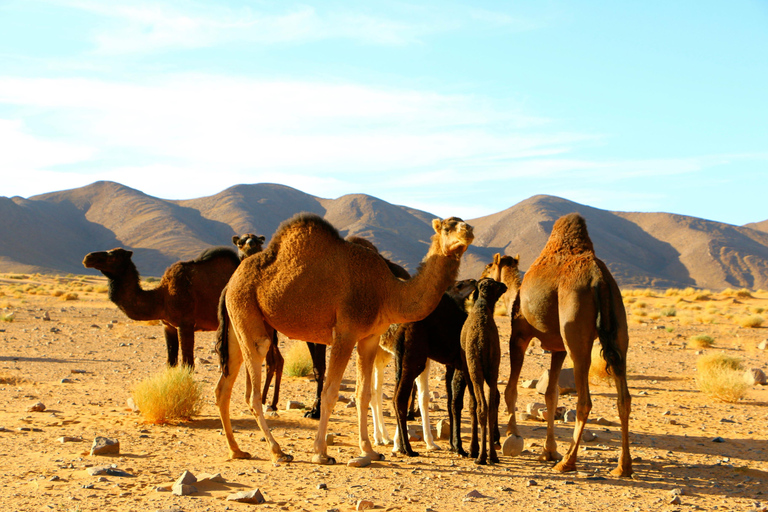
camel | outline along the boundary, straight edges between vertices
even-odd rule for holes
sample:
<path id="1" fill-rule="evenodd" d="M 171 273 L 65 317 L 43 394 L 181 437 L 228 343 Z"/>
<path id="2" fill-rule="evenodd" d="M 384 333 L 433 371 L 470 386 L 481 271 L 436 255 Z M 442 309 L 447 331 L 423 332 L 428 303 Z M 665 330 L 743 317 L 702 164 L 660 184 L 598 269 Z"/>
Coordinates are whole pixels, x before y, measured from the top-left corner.
<path id="1" fill-rule="evenodd" d="M 323 388 L 324 379 L 326 367 L 326 345 L 309 342 L 307 344 L 313 364 L 313 373 L 316 383 L 316 397 L 312 408 L 304 416 L 309 418 L 319 419 L 321 406 L 321 395 Z M 406 280 L 410 278 L 410 274 L 401 266 L 382 257 L 395 277 Z M 358 236 L 347 236 L 346 241 L 359 245 L 379 254 L 378 248 L 373 243 L 366 239 Z"/>
<path id="2" fill-rule="evenodd" d="M 494 318 L 495 304 L 507 290 L 507 286 L 503 283 L 490 278 L 484 278 L 477 282 L 473 306 L 461 330 L 461 351 L 466 380 L 470 382 L 474 391 L 471 395 L 472 425 L 472 433 L 469 456 L 476 457 L 475 463 L 485 465 L 489 458 L 492 464 L 499 462 L 492 433 L 489 440 L 488 432 L 497 428 L 498 418 L 499 395 L 497 386 L 500 360 L 500 347 L 499 334 Z M 487 400 L 484 391 L 484 384 L 488 386 L 488 396 Z M 478 452 L 478 423 L 481 432 Z M 486 445 L 490 444 L 489 455 Z"/>
<path id="3" fill-rule="evenodd" d="M 505 305 L 507 312 L 511 312 L 514 301 L 521 284 L 521 281 L 518 267 L 520 258 L 519 253 L 514 257 L 507 255 L 502 255 L 496 252 L 493 262 L 488 264 L 483 271 L 481 278 L 489 277 L 506 285 L 507 290 L 499 300 Z"/>
<path id="4" fill-rule="evenodd" d="M 238 247 L 238 255 L 241 261 L 251 255 L 261 251 L 266 238 L 262 235 L 257 235 L 252 233 L 248 233 L 240 236 L 235 235 L 232 239 L 233 243 Z"/>
<path id="5" fill-rule="evenodd" d="M 213 331 L 218 328 L 217 305 L 222 290 L 241 260 L 230 248 L 218 247 L 204 250 L 195 260 L 174 263 L 165 271 L 157 288 L 146 290 L 141 288 L 139 272 L 131 259 L 132 251 L 121 248 L 87 254 L 82 262 L 85 267 L 98 269 L 108 278 L 109 288 L 108 297 L 132 320 L 159 320 L 163 322 L 167 353 L 167 364 L 175 367 L 178 363 L 179 339 L 181 339 L 182 364 L 194 368 L 194 331 Z M 251 234 L 241 235 L 243 246 L 240 250 L 243 257 L 259 251 L 264 238 Z"/>
<path id="6" fill-rule="evenodd" d="M 595 254 L 584 219 L 575 212 L 557 219 L 547 243 L 524 277 L 511 311 L 510 357 L 511 361 L 510 377 L 505 392 L 505 400 L 511 416 L 505 433 L 519 436 L 515 413 L 517 385 L 527 346 L 534 336 L 540 340 L 542 348 L 552 352 L 548 387 L 545 395 L 548 412 L 556 410 L 558 395 L 557 385 L 562 364 L 567 353 L 573 362 L 578 397 L 576 422 L 570 446 L 564 458 L 557 453 L 554 432 L 554 414 L 548 414 L 546 443 L 540 461 L 561 460 L 553 468 L 561 472 L 575 471 L 579 442 L 591 408 L 588 378 L 593 342 L 599 337 L 604 358 L 616 384 L 618 406 L 622 435 L 622 449 L 617 466 L 612 472 L 613 476 L 628 477 L 632 474 L 628 435 L 631 400 L 627 385 L 626 362 L 628 335 L 626 315 L 619 288 L 607 267 Z"/>
<path id="7" fill-rule="evenodd" d="M 397 426 L 393 453 L 403 453 L 409 456 L 419 456 L 417 452 L 413 451 L 408 440 L 406 425 L 406 411 L 414 380 L 419 388 L 420 407 L 422 411 L 422 425 L 428 450 L 438 449 L 432 438 L 429 422 L 427 387 L 429 364 L 432 360 L 463 371 L 461 358 L 460 335 L 463 324 L 467 317 L 464 307 L 464 300 L 475 291 L 476 282 L 474 279 L 457 282 L 446 291 L 437 306 L 427 317 L 418 321 L 400 325 L 387 337 L 383 337 L 382 348 L 394 354 L 396 365 L 396 383 L 393 398 Z M 453 450 L 461 453 L 460 443 L 456 446 L 454 432 L 460 428 L 460 416 L 455 418 L 452 414 L 451 419 L 452 441 L 451 446 Z M 446 380 L 449 410 L 453 410 L 451 380 Z M 374 426 L 384 423 L 374 415 Z M 457 406 L 460 415 L 461 404 Z"/>
<path id="8" fill-rule="evenodd" d="M 317 215 L 302 213 L 283 223 L 264 251 L 245 260 L 233 275 L 219 305 L 220 325 L 216 335 L 222 373 L 216 387 L 216 399 L 231 459 L 250 458 L 250 454 L 241 450 L 234 439 L 229 412 L 231 392 L 240 367 L 244 363 L 252 382 L 253 394 L 249 406 L 259 425 L 275 462 L 293 460 L 292 456 L 284 453 L 272 435 L 264 417 L 260 399 L 261 364 L 270 346 L 273 331 L 278 330 L 293 339 L 331 345 L 331 350 L 312 462 L 318 464 L 335 464 L 336 460 L 328 455 L 326 437 L 329 419 L 336 402 L 343 373 L 353 351 L 357 346 L 357 376 L 356 399 L 361 456 L 350 461 L 350 465 L 363 466 L 382 458 L 372 447 L 368 434 L 367 414 L 371 393 L 371 373 L 380 335 L 393 323 L 417 321 L 425 317 L 434 309 L 448 285 L 455 280 L 462 256 L 474 238 L 472 227 L 459 218 L 434 219 L 432 225 L 435 232 L 428 252 L 416 276 L 406 282 L 396 278 L 381 257 L 368 249 L 344 240 L 333 226 Z"/>

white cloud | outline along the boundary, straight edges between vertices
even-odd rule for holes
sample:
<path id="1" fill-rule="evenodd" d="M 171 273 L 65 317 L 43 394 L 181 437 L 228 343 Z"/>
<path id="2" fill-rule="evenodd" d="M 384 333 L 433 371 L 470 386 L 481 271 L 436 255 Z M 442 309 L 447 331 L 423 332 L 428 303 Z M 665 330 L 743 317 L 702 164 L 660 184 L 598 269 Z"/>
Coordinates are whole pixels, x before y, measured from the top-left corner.
<path id="1" fill-rule="evenodd" d="M 21 121 L 15 120 L 0 119 L 0 141 L 2 141 L 3 149 L 0 153 L 0 167 L 5 173 L 22 174 L 38 168 L 42 168 L 85 161 L 91 159 L 95 153 L 95 149 L 84 144 L 74 144 L 41 138 L 29 133 Z"/>

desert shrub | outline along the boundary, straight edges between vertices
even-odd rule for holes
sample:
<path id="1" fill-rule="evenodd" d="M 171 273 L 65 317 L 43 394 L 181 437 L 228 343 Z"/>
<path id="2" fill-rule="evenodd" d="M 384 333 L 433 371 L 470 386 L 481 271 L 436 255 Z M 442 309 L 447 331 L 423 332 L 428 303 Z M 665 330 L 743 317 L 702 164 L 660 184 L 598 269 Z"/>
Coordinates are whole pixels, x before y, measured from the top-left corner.
<path id="1" fill-rule="evenodd" d="M 8 277 L 9 279 L 24 280 L 28 279 L 28 275 L 18 274 L 16 275 L 9 275 Z"/>
<path id="2" fill-rule="evenodd" d="M 744 288 L 742 289 L 741 289 L 736 292 L 736 296 L 742 298 L 751 298 L 753 297 L 751 291 L 745 288 Z"/>
<path id="3" fill-rule="evenodd" d="M 12 313 L 0 313 L 0 321 L 7 322 L 12 322 L 13 320 L 15 315 L 11 312 Z"/>
<path id="4" fill-rule="evenodd" d="M 649 305 L 646 303 L 641 301 L 634 304 L 634 307 L 639 308 L 645 308 Z"/>
<path id="5" fill-rule="evenodd" d="M 710 336 L 701 334 L 702 335 L 695 335 L 690 337 L 689 339 L 691 343 L 694 347 L 701 348 L 707 348 L 711 347 L 714 342 L 714 338 Z"/>
<path id="6" fill-rule="evenodd" d="M 150 283 L 154 283 L 159 281 L 157 278 L 153 277 L 148 277 L 144 279 L 145 282 Z"/>
<path id="7" fill-rule="evenodd" d="M 681 291 L 679 288 L 670 288 L 665 291 L 664 295 L 669 297 L 676 296 L 680 295 Z"/>
<path id="8" fill-rule="evenodd" d="M 649 315 L 648 314 L 647 311 L 643 310 L 636 310 L 631 313 L 635 316 L 641 317 L 645 317 Z"/>
<path id="9" fill-rule="evenodd" d="M 723 354 L 709 354 L 700 357 L 697 361 L 697 368 L 698 372 L 697 381 L 700 390 L 707 394 L 725 402 L 736 402 L 746 396 L 748 386 L 743 377 L 743 370 L 741 359 Z"/>
<path id="10" fill-rule="evenodd" d="M 51 295 L 55 297 L 61 297 L 65 293 L 63 290 L 57 289 L 52 291 Z"/>
<path id="11" fill-rule="evenodd" d="M 695 320 L 699 323 L 705 324 L 712 324 L 716 323 L 717 318 L 715 317 L 717 316 L 700 314 L 695 316 Z"/>
<path id="12" fill-rule="evenodd" d="M 309 375 L 312 371 L 313 366 L 310 353 L 308 348 L 304 342 L 294 342 L 287 352 L 284 357 L 284 373 L 289 376 L 296 377 L 303 377 Z"/>
<path id="13" fill-rule="evenodd" d="M 4 385 L 17 386 L 29 382 L 25 378 L 20 376 L 4 373 L 0 373 L 0 385 Z"/>
<path id="14" fill-rule="evenodd" d="M 752 316 L 743 317 L 738 320 L 738 324 L 742 327 L 747 328 L 757 328 L 761 326 L 765 320 L 762 316 L 758 315 L 750 315 Z"/>
<path id="15" fill-rule="evenodd" d="M 691 287 L 688 287 L 680 291 L 680 295 L 681 295 L 689 297 L 699 292 L 695 289 Z"/>
<path id="16" fill-rule="evenodd" d="M 651 312 L 648 316 L 649 319 L 653 320 L 657 320 L 661 318 L 661 314 L 656 312 L 652 313 Z"/>
<path id="17" fill-rule="evenodd" d="M 77 300 L 79 299 L 79 295 L 77 293 L 71 292 L 67 292 L 59 296 L 60 300 L 69 301 Z"/>
<path id="18" fill-rule="evenodd" d="M 703 290 L 695 294 L 693 294 L 691 298 L 696 301 L 707 301 L 711 299 L 711 292 L 708 290 Z"/>
<path id="19" fill-rule="evenodd" d="M 193 371 L 184 365 L 166 368 L 163 372 L 140 382 L 132 389 L 132 399 L 146 421 L 155 424 L 162 424 L 174 421 L 186 420 L 199 413 L 203 405 L 202 384 L 194 380 Z"/>
<path id="20" fill-rule="evenodd" d="M 675 308 L 673 307 L 669 307 L 671 308 L 665 308 L 661 310 L 661 315 L 667 317 L 672 317 L 676 316 L 677 312 Z"/>
<path id="21" fill-rule="evenodd" d="M 637 300 L 637 298 L 635 297 L 626 297 L 624 301 L 625 303 L 630 304 L 634 304 Z"/>
<path id="22" fill-rule="evenodd" d="M 100 285 L 95 287 L 95 291 L 98 293 L 106 293 L 109 291 L 109 287 L 106 285 Z"/>

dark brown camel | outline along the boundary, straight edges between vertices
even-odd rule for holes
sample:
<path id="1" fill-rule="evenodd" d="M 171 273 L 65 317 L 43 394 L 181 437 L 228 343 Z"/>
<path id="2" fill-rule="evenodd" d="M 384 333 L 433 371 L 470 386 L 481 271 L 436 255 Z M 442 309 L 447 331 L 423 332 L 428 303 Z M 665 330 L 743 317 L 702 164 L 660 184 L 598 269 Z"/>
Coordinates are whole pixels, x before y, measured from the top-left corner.
<path id="1" fill-rule="evenodd" d="M 463 455 L 467 455 L 461 447 L 460 430 L 460 419 L 464 388 L 463 371 L 460 338 L 462 327 L 467 317 L 464 307 L 464 301 L 475 289 L 476 281 L 471 279 L 456 283 L 443 295 L 436 308 L 426 317 L 419 321 L 399 325 L 390 342 L 395 356 L 396 382 L 393 397 L 393 403 L 397 424 L 393 452 L 405 454 L 409 456 L 420 456 L 411 447 L 408 438 L 406 424 L 406 410 L 415 379 L 424 372 L 428 359 L 446 365 L 447 369 L 446 386 L 451 427 L 451 450 Z"/>
<path id="2" fill-rule="evenodd" d="M 320 419 L 321 399 L 326 368 L 326 345 L 308 342 L 307 343 L 313 365 L 313 373 L 316 383 L 316 396 L 315 401 L 311 410 L 305 413 L 305 417 L 316 419 Z M 390 270 L 397 278 L 405 280 L 410 279 L 410 274 L 401 266 L 387 259 L 382 257 Z M 373 243 L 366 239 L 358 236 L 347 236 L 347 241 L 364 247 L 380 255 L 378 248 Z"/>
<path id="3" fill-rule="evenodd" d="M 474 297 L 474 303 L 461 331 L 461 347 L 462 359 L 466 373 L 465 378 L 473 387 L 471 404 L 472 420 L 472 434 L 470 446 L 470 456 L 475 458 L 475 463 L 485 465 L 490 457 L 490 463 L 499 463 L 492 432 L 498 427 L 498 417 L 499 395 L 497 386 L 500 360 L 500 347 L 499 334 L 494 318 L 494 311 L 497 300 L 507 291 L 507 285 L 489 278 L 484 278 L 477 282 L 477 287 Z M 478 454 L 478 423 L 480 427 L 480 445 Z M 488 385 L 488 399 L 485 394 L 484 385 Z M 489 455 L 485 448 L 490 444 Z"/>
<path id="4" fill-rule="evenodd" d="M 269 446 L 273 461 L 291 461 L 293 457 L 284 453 L 272 435 L 264 417 L 260 398 L 261 364 L 272 342 L 272 331 L 277 330 L 291 338 L 332 345 L 312 462 L 320 464 L 332 464 L 336 461 L 327 454 L 326 434 L 331 413 L 337 399 L 342 376 L 353 350 L 357 346 L 357 387 L 356 396 L 360 457 L 351 460 L 350 465 L 366 465 L 382 456 L 373 450 L 368 434 L 367 415 L 371 392 L 371 373 L 380 335 L 393 323 L 411 322 L 424 318 L 435 308 L 443 292 L 456 277 L 462 256 L 473 239 L 472 227 L 457 218 L 433 221 L 434 234 L 428 253 L 416 276 L 408 281 L 397 279 L 380 256 L 365 248 L 342 239 L 336 229 L 317 215 L 304 213 L 283 223 L 264 252 L 246 259 L 233 275 L 220 302 L 220 326 L 217 332 L 217 350 L 220 356 L 222 373 L 216 388 L 216 398 L 231 458 L 250 458 L 250 454 L 240 450 L 233 435 L 229 413 L 231 392 L 240 367 L 244 363 L 251 378 L 253 394 L 249 405 Z"/>
<path id="5" fill-rule="evenodd" d="M 543 349 L 551 351 L 552 357 L 546 399 L 547 411 L 556 410 L 558 395 L 557 385 L 562 364 L 567 354 L 572 358 L 578 397 L 576 422 L 570 446 L 564 458 L 558 454 L 554 433 L 554 414 L 548 414 L 546 443 L 540 461 L 562 460 L 554 466 L 558 472 L 575 471 L 579 442 L 592 405 L 590 396 L 588 379 L 593 341 L 599 337 L 604 358 L 616 384 L 619 414 L 622 434 L 622 449 L 617 466 L 611 473 L 616 476 L 629 477 L 632 473 L 628 436 L 631 400 L 627 385 L 626 370 L 626 356 L 628 344 L 628 333 L 626 315 L 619 288 L 605 264 L 595 256 L 593 245 L 589 237 L 584 219 L 574 212 L 557 220 L 547 243 L 542 252 L 526 273 L 511 312 L 510 358 L 512 371 L 504 394 L 508 409 L 511 413 L 506 433 L 519 436 L 515 412 L 517 385 L 527 346 L 533 337 L 539 338 Z"/>
<path id="6" fill-rule="evenodd" d="M 132 320 L 161 320 L 164 326 L 168 366 L 178 365 L 179 339 L 181 343 L 182 364 L 194 368 L 194 331 L 214 331 L 218 328 L 217 306 L 221 292 L 241 261 L 230 248 L 218 247 L 204 250 L 195 260 L 174 263 L 166 270 L 158 287 L 146 290 L 141 287 L 139 273 L 131 259 L 132 251 L 118 248 L 109 251 L 93 252 L 86 255 L 83 261 L 85 267 L 99 269 L 108 279 L 109 288 L 108 297 Z M 261 243 L 248 243 L 252 234 L 242 236 L 248 250 L 261 250 Z"/>

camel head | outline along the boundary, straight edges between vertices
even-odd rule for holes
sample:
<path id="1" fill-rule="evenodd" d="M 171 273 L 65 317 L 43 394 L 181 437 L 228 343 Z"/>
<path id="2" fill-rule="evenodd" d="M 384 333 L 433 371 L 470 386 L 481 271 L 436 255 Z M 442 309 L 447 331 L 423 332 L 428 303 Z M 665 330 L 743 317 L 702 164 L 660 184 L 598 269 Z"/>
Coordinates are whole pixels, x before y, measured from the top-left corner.
<path id="1" fill-rule="evenodd" d="M 520 275 L 518 268 L 520 258 L 519 254 L 513 257 L 508 255 L 502 255 L 499 253 L 494 254 L 494 261 L 486 265 L 481 277 L 495 279 L 496 281 L 507 282 L 506 277 L 511 273 L 516 276 Z"/>
<path id="2" fill-rule="evenodd" d="M 238 248 L 238 254 L 242 260 L 243 259 L 261 251 L 265 240 L 265 236 L 257 235 L 252 233 L 248 233 L 240 236 L 233 236 L 232 241 Z"/>
<path id="3" fill-rule="evenodd" d="M 464 301 L 468 297 L 476 290 L 477 281 L 474 279 L 468 279 L 466 280 L 458 281 L 451 285 L 446 292 L 449 295 L 460 301 Z"/>
<path id="4" fill-rule="evenodd" d="M 494 305 L 498 300 L 507 290 L 507 286 L 503 283 L 490 278 L 483 278 L 477 282 L 477 289 L 475 293 L 474 299 L 485 298 L 487 305 Z"/>
<path id="5" fill-rule="evenodd" d="M 436 234 L 433 236 L 433 240 L 437 237 L 439 241 L 440 250 L 444 256 L 450 256 L 459 259 L 463 254 L 474 239 L 473 231 L 473 227 L 457 217 L 451 217 L 443 220 L 435 219 L 432 222 L 433 228 Z"/>
<path id="6" fill-rule="evenodd" d="M 131 259 L 133 252 L 122 248 L 116 248 L 109 251 L 92 252 L 86 255 L 82 262 L 85 268 L 94 268 L 100 271 L 104 274 L 108 276 L 121 274 L 128 266 L 133 266 Z"/>

